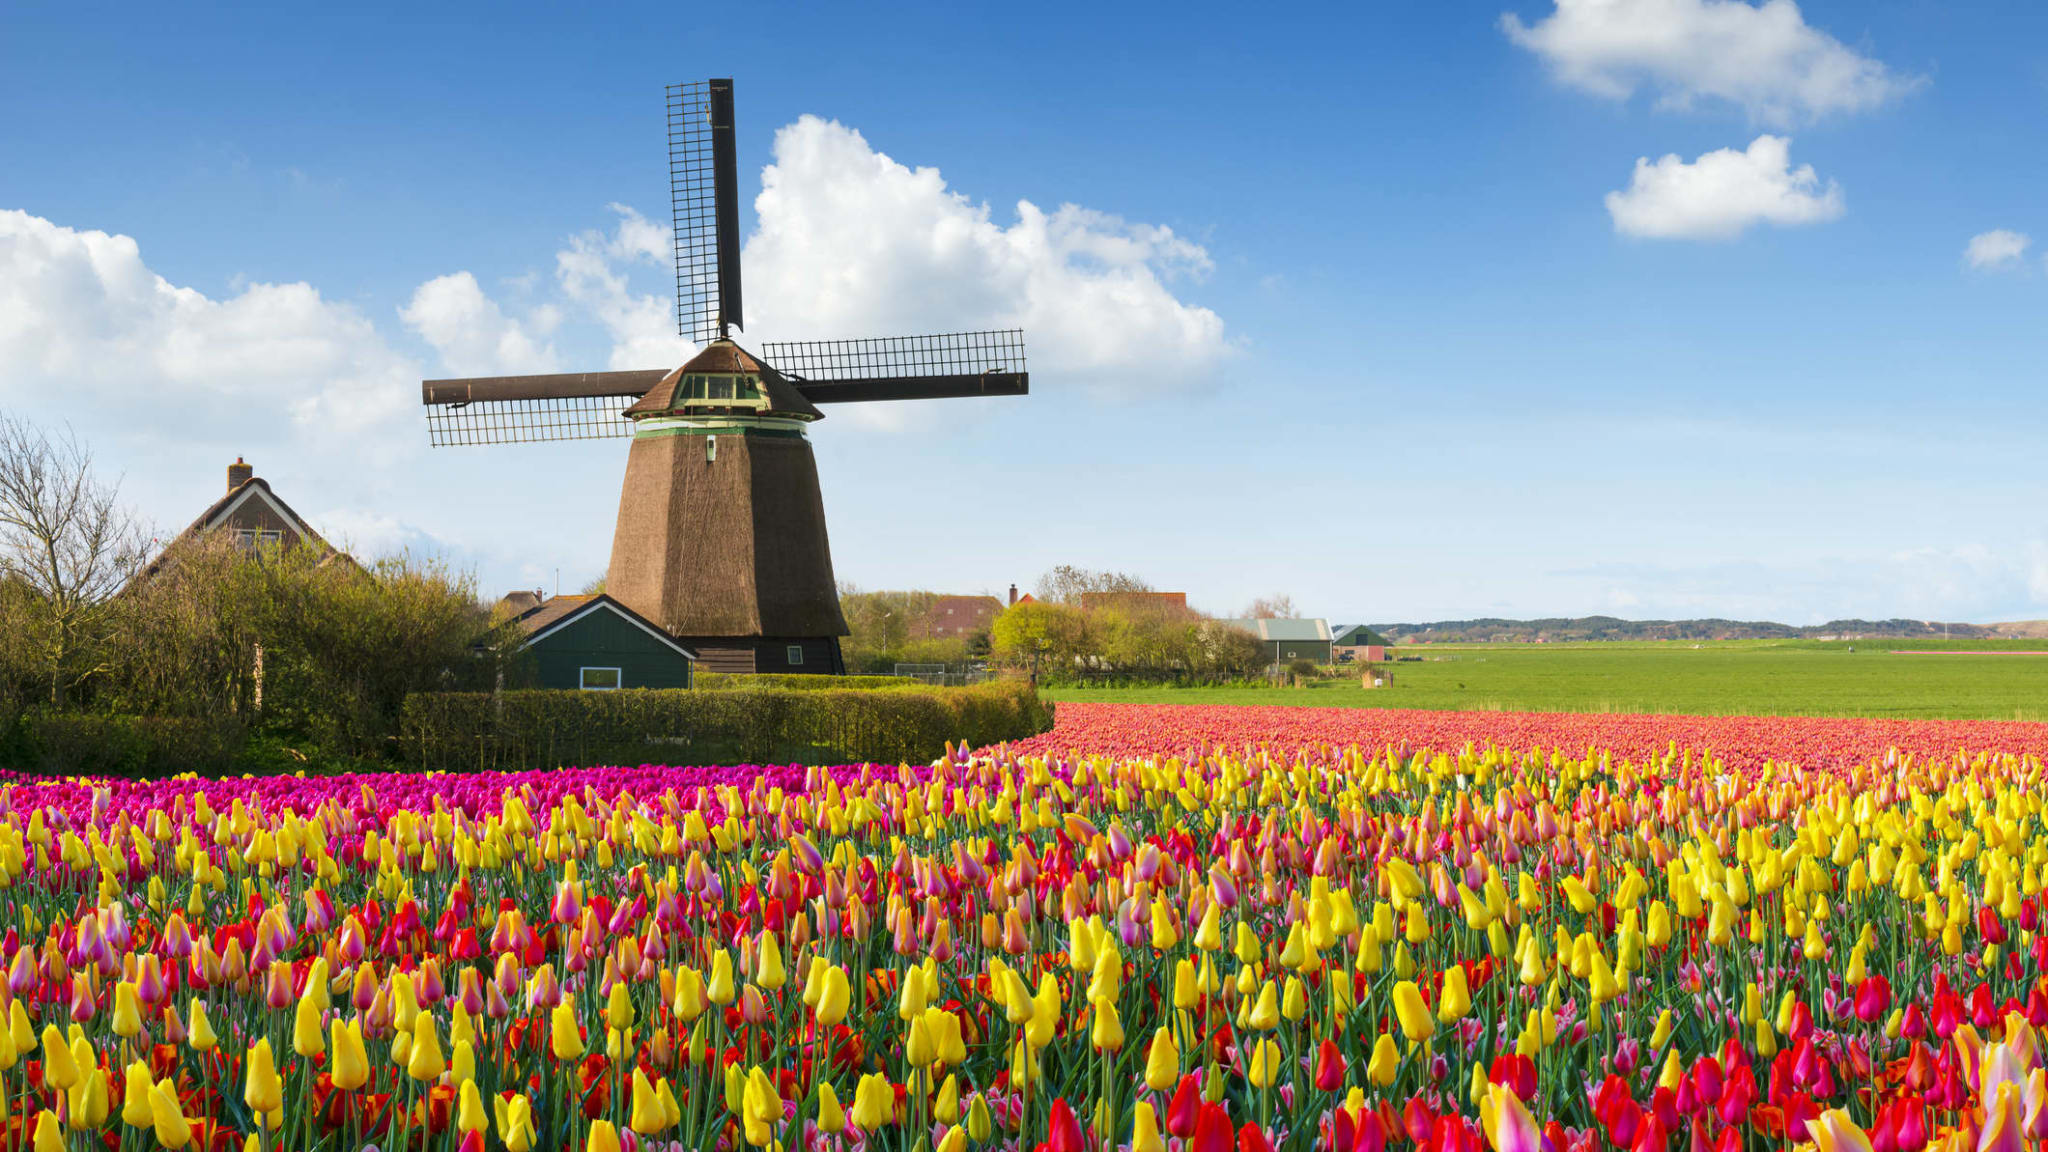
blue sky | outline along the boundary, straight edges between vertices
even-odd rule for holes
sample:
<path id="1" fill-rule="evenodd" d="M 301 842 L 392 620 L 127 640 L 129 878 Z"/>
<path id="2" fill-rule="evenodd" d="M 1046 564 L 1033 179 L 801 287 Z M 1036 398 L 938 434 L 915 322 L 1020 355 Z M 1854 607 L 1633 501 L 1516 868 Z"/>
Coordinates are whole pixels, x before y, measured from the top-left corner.
<path id="1" fill-rule="evenodd" d="M 1033 364 L 1030 398 L 836 410 L 814 430 L 839 576 L 863 586 L 994 592 L 1060 563 L 1131 570 L 1220 614 L 1276 590 L 1317 616 L 1382 621 L 1483 615 L 2048 617 L 2042 386 L 2048 328 L 2048 194 L 2048 11 L 2032 4 L 1826 3 L 1756 7 L 1729 0 L 1524 0 L 1506 3 L 1297 8 L 1079 6 L 741 7 L 719 23 L 706 10 L 273 6 L 194 13 L 149 6 L 12 5 L 0 43 L 0 405 L 83 433 L 146 516 L 174 531 L 217 493 L 224 463 L 242 453 L 315 525 L 368 551 L 413 546 L 475 569 L 484 589 L 583 584 L 606 564 L 624 443 L 429 451 L 416 397 L 421 375 L 668 364 L 664 83 L 731 74 L 738 94 L 751 341 L 1024 324 Z"/>

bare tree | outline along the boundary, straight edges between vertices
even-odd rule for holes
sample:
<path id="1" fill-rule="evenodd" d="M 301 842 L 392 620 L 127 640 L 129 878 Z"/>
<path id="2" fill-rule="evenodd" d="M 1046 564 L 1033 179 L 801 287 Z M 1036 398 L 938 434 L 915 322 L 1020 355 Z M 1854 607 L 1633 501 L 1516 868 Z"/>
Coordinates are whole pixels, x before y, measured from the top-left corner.
<path id="1" fill-rule="evenodd" d="M 1152 586 L 1140 577 L 1122 572 L 1089 570 L 1068 565 L 1060 565 L 1041 575 L 1036 586 L 1037 599 L 1051 603 L 1079 604 L 1082 595 L 1088 593 L 1140 593 L 1153 591 Z"/>
<path id="2" fill-rule="evenodd" d="M 0 412 L 0 579 L 16 581 L 30 593 L 28 620 L 47 671 L 51 702 L 62 705 L 69 691 L 98 669 L 99 638 L 108 621 L 110 602 L 135 572 L 145 558 L 145 537 L 136 522 L 118 500 L 118 482 L 106 483 L 93 472 L 91 452 L 68 433 L 56 440 L 22 420 Z"/>
<path id="3" fill-rule="evenodd" d="M 1255 598 L 1245 610 L 1245 617 L 1251 619 L 1292 619 L 1296 617 L 1296 608 L 1290 594 L 1278 593 L 1270 596 Z"/>

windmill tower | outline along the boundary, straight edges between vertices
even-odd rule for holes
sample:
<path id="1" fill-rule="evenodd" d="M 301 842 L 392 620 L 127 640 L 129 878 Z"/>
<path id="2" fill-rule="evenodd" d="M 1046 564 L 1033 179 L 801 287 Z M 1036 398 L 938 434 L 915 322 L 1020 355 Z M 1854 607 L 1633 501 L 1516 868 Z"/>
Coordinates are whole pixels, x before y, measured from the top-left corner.
<path id="1" fill-rule="evenodd" d="M 720 79 L 668 88 L 668 122 L 679 331 L 701 350 L 677 369 L 423 381 L 431 441 L 436 447 L 631 436 L 606 586 L 608 593 L 696 650 L 705 668 L 721 671 L 843 672 L 838 640 L 848 632 L 840 610 L 809 426 L 823 417 L 819 404 L 1020 394 L 1028 392 L 1021 333 L 1015 330 L 766 344 L 758 357 L 731 341 L 730 331 L 743 328 L 732 81 Z"/>

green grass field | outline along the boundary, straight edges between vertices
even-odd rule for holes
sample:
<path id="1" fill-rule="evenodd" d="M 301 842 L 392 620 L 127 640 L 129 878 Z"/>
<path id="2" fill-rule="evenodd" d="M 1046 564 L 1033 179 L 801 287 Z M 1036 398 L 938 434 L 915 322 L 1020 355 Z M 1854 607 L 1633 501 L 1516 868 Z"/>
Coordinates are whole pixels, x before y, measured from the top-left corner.
<path id="1" fill-rule="evenodd" d="M 1263 704 L 1337 707 L 2048 720 L 2048 656 L 1960 654 L 1975 649 L 2048 651 L 2048 642 L 1878 641 L 1848 643 L 1815 641 L 1545 645 L 1426 645 L 1398 650 L 1423 660 L 1392 664 L 1392 684 L 1367 690 L 1352 678 L 1299 688 L 1159 688 L 1051 689 L 1044 694 L 1052 700 L 1193 704 Z M 1902 655 L 1892 649 L 1944 649 L 1956 654 Z"/>

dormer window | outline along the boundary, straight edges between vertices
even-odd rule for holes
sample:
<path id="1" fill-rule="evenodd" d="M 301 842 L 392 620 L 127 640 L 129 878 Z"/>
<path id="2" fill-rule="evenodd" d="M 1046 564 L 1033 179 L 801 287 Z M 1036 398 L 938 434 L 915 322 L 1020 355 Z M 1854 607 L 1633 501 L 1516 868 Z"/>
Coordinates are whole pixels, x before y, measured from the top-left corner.
<path id="1" fill-rule="evenodd" d="M 676 400 L 677 407 L 702 405 L 707 406 L 760 408 L 765 400 L 757 376 L 742 374 L 692 374 L 685 377 L 677 391 Z"/>

